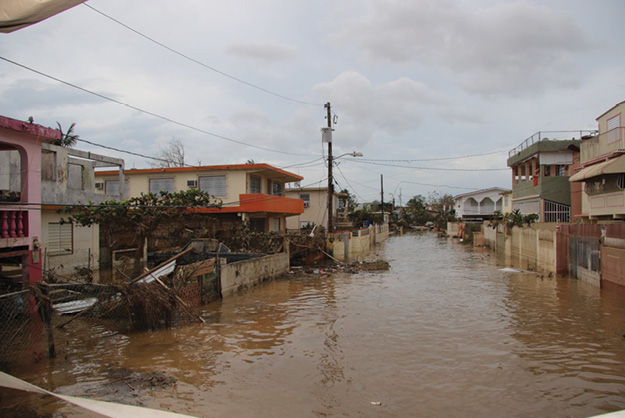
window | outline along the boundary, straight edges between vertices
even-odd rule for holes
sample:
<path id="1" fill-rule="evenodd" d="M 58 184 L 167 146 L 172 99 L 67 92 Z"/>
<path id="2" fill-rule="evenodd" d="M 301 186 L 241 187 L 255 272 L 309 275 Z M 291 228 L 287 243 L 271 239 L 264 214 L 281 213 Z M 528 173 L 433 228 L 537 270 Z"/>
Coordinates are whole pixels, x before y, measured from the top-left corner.
<path id="1" fill-rule="evenodd" d="M 41 157 L 41 172 L 42 176 L 41 179 L 47 181 L 56 181 L 56 154 L 57 153 L 45 150 L 42 150 Z"/>
<path id="2" fill-rule="evenodd" d="M 558 176 L 566 176 L 567 174 L 567 166 L 565 165 L 556 165 L 555 168 L 555 175 Z"/>
<path id="3" fill-rule="evenodd" d="M 120 191 L 119 182 L 118 180 L 108 180 L 106 181 L 105 182 L 105 192 L 106 194 L 115 195 L 121 195 Z"/>
<path id="4" fill-rule="evenodd" d="M 48 224 L 48 251 L 50 255 L 73 254 L 73 225 L 69 223 L 52 222 Z"/>
<path id="5" fill-rule="evenodd" d="M 158 194 L 162 191 L 170 193 L 175 193 L 174 184 L 174 178 L 155 178 L 153 179 L 149 179 L 149 192 L 151 193 Z"/>
<path id="6" fill-rule="evenodd" d="M 305 229 L 310 227 L 311 225 L 310 221 L 300 221 L 300 229 Z"/>
<path id="7" fill-rule="evenodd" d="M 249 221 L 249 227 L 250 231 L 255 232 L 264 232 L 265 222 L 264 218 L 251 218 Z"/>
<path id="8" fill-rule="evenodd" d="M 104 182 L 105 186 L 105 194 L 109 195 L 113 195 L 120 196 L 121 194 L 119 184 L 119 180 L 107 180 Z M 125 180 L 124 185 L 125 191 L 129 190 L 128 189 L 128 180 Z"/>
<path id="9" fill-rule="evenodd" d="M 545 165 L 544 168 L 544 176 L 547 177 L 551 176 L 551 165 Z"/>
<path id="10" fill-rule="evenodd" d="M 625 173 L 621 173 L 617 174 L 612 174 L 603 176 L 593 177 L 584 183 L 584 190 L 589 196 L 617 192 L 623 190 L 625 186 Z"/>
<path id="11" fill-rule="evenodd" d="M 67 187 L 70 189 L 79 190 L 83 190 L 84 188 L 83 178 L 84 166 L 77 164 L 68 163 L 68 174 Z"/>
<path id="12" fill-rule="evenodd" d="M 274 195 L 277 196 L 282 196 L 283 194 L 283 189 L 284 187 L 282 183 L 275 182 L 271 180 L 268 180 L 268 194 Z"/>
<path id="13" fill-rule="evenodd" d="M 271 221 L 271 232 L 280 232 L 280 219 L 278 218 L 272 218 Z"/>
<path id="14" fill-rule="evenodd" d="M 250 176 L 250 193 L 253 194 L 258 194 L 262 193 L 261 188 L 261 180 L 259 177 L 255 176 Z"/>
<path id="15" fill-rule="evenodd" d="M 608 142 L 611 142 L 620 140 L 620 131 L 621 121 L 620 114 L 619 114 L 607 120 L 607 132 Z"/>
<path id="16" fill-rule="evenodd" d="M 218 176 L 205 176 L 199 177 L 199 186 L 200 190 L 210 195 L 215 196 L 226 196 L 226 175 L 220 175 Z"/>
<path id="17" fill-rule="evenodd" d="M 301 194 L 300 193 L 299 198 L 304 201 L 304 206 L 305 208 L 309 207 L 310 203 L 310 194 Z"/>

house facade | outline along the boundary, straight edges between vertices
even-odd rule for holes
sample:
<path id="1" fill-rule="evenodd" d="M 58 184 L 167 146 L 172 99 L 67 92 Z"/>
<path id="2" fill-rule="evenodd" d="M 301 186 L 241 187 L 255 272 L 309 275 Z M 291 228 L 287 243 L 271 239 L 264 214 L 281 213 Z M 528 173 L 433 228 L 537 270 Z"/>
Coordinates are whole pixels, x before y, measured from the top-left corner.
<path id="1" fill-rule="evenodd" d="M 42 277 L 41 242 L 41 172 L 42 143 L 51 142 L 60 139 L 60 131 L 34 124 L 0 116 L 0 157 L 6 162 L 0 166 L 0 264 L 2 268 L 0 279 L 4 289 L 17 289 L 40 281 Z"/>
<path id="2" fill-rule="evenodd" d="M 501 194 L 510 190 L 498 187 L 488 188 L 455 196 L 454 199 L 456 217 L 466 221 L 482 221 L 486 219 L 491 219 L 495 211 L 502 211 L 503 203 Z"/>
<path id="3" fill-rule="evenodd" d="M 265 232 L 284 232 L 286 228 L 286 219 L 291 216 L 301 215 L 304 211 L 304 204 L 302 200 L 285 196 L 285 184 L 301 181 L 302 177 L 267 164 L 233 164 L 212 166 L 136 169 L 125 170 L 124 182 L 120 181 L 119 171 L 104 171 L 96 173 L 96 189 L 100 193 L 123 193 L 129 197 L 135 197 L 145 193 L 174 192 L 196 188 L 213 196 L 221 203 L 221 207 L 201 209 L 194 211 L 219 216 L 237 217 L 239 221 L 248 224 L 251 230 Z"/>
<path id="4" fill-rule="evenodd" d="M 559 131 L 555 132 L 539 132 L 533 135 L 517 147 L 510 151 L 507 165 L 512 169 L 512 208 L 525 215 L 530 214 L 539 214 L 539 222 L 568 222 L 581 212 L 581 199 L 579 186 L 569 184 L 569 177 L 579 164 L 579 150 L 582 137 L 590 137 L 594 135 L 594 131 Z M 556 137 L 566 137 L 574 139 L 556 139 Z"/>
<path id="5" fill-rule="evenodd" d="M 603 220 L 620 220 L 625 219 L 625 128 L 624 123 L 625 101 L 616 105 L 597 118 L 599 135 L 583 141 L 581 145 L 581 162 L 579 170 L 570 178 L 571 184 L 582 188 L 582 209 L 579 218 L 590 221 Z"/>
<path id="6" fill-rule="evenodd" d="M 291 198 L 304 200 L 304 213 L 288 218 L 287 219 L 287 228 L 292 230 L 304 228 L 315 225 L 322 226 L 327 230 L 328 224 L 328 191 L 327 187 L 307 187 L 303 188 L 291 188 L 286 190 L 286 196 Z M 341 198 L 345 194 L 334 192 L 333 208 L 334 224 L 337 229 L 345 228 L 346 210 L 344 202 Z M 348 226 L 352 226 L 348 220 Z"/>
<path id="7" fill-rule="evenodd" d="M 105 200 L 122 198 L 121 193 L 109 194 L 95 193 L 95 167 L 116 167 L 123 183 L 124 160 L 46 143 L 42 144 L 41 183 L 41 223 L 41 240 L 44 271 L 53 271 L 58 275 L 73 275 L 75 268 L 96 265 L 100 258 L 99 226 L 84 227 L 63 221 L 69 214 L 58 213 L 58 210 L 72 205 L 97 204 Z"/>

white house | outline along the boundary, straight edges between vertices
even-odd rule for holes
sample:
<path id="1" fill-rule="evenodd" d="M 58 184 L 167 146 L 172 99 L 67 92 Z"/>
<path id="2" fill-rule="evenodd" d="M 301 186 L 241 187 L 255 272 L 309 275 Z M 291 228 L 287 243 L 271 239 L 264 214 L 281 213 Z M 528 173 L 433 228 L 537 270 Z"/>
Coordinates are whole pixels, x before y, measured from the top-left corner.
<path id="1" fill-rule="evenodd" d="M 456 217 L 465 220 L 480 220 L 489 219 L 495 211 L 503 211 L 503 202 L 502 193 L 510 192 L 511 190 L 497 187 L 484 189 L 455 196 L 454 198 Z"/>

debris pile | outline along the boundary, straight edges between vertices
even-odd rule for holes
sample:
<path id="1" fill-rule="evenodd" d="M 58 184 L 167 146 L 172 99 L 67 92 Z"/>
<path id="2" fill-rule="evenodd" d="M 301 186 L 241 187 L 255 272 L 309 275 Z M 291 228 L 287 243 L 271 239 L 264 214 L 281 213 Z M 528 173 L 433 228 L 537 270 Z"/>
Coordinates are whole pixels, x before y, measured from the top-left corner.
<path id="1" fill-rule="evenodd" d="M 301 266 L 292 266 L 290 274 L 295 275 L 322 276 L 337 273 L 355 274 L 361 272 L 386 271 L 390 269 L 390 264 L 384 260 L 377 260 L 373 261 L 335 262 L 333 264 L 323 263 L 305 267 Z"/>

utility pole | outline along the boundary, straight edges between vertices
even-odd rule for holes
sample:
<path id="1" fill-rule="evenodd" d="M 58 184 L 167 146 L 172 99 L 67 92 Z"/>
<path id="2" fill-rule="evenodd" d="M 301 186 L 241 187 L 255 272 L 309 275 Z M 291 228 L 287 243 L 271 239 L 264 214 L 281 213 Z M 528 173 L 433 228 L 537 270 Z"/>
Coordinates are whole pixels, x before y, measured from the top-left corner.
<path id="1" fill-rule="evenodd" d="M 332 145 L 332 125 L 331 106 L 330 101 L 323 106 L 327 109 L 327 126 L 329 131 L 328 134 L 328 202 L 327 206 L 328 210 L 328 234 L 332 234 L 334 229 L 333 214 L 333 199 L 334 195 L 333 190 L 334 190 L 333 181 L 333 168 Z"/>
<path id="2" fill-rule="evenodd" d="M 381 173 L 381 206 L 382 220 L 382 224 L 384 224 L 384 197 L 383 180 L 383 176 Z"/>

